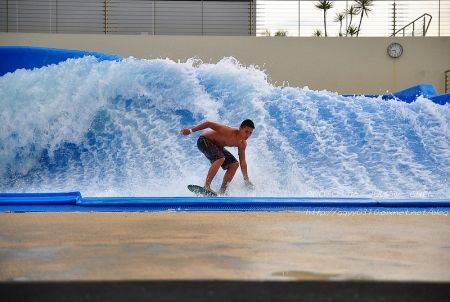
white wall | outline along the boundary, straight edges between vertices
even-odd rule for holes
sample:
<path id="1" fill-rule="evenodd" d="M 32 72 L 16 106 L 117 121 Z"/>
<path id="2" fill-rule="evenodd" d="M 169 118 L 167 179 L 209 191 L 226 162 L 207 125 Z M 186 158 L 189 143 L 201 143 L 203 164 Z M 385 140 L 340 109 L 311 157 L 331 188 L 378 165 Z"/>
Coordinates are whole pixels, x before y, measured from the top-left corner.
<path id="1" fill-rule="evenodd" d="M 25 45 L 97 51 L 144 58 L 169 58 L 184 61 L 191 57 L 197 57 L 206 62 L 215 62 L 226 56 L 234 56 L 244 65 L 258 65 L 267 72 L 270 82 L 278 85 L 287 84 L 300 87 L 308 86 L 312 89 L 335 91 L 341 93 L 381 93 L 398 91 L 419 83 L 432 83 L 440 93 L 444 93 L 444 71 L 450 69 L 450 37 L 384 38 L 329 38 L 240 37 L 197 36 L 108 35 L 0 33 L 0 45 Z M 387 45 L 394 41 L 401 43 L 404 49 L 403 55 L 398 59 L 391 59 L 386 52 Z"/>

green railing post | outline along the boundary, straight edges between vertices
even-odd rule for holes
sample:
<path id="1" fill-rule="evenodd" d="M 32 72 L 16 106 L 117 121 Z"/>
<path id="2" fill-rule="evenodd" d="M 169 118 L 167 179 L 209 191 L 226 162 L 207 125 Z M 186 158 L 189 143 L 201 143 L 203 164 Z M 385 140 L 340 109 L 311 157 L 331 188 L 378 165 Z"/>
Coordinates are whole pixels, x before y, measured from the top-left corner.
<path id="1" fill-rule="evenodd" d="M 440 18 L 441 14 L 441 1 L 439 0 L 438 7 L 438 35 L 440 38 L 440 28 L 441 16 Z"/>
<path id="2" fill-rule="evenodd" d="M 6 31 L 9 32 L 9 0 L 7 0 L 6 3 Z"/>
<path id="3" fill-rule="evenodd" d="M 104 0 L 104 34 L 107 34 L 108 32 L 108 9 L 107 11 L 108 7 L 108 0 Z"/>
<path id="4" fill-rule="evenodd" d="M 201 3 L 201 34 L 203 37 L 204 33 L 204 1 L 202 0 Z"/>

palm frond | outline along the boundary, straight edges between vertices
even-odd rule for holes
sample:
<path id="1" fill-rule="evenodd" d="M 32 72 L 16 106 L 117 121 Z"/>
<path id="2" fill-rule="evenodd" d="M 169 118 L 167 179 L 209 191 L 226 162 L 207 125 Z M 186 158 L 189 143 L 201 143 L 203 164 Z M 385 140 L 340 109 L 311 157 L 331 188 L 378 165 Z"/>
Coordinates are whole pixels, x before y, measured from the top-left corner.
<path id="1" fill-rule="evenodd" d="M 333 2 L 328 0 L 319 0 L 318 3 L 315 4 L 315 7 L 322 10 L 329 10 L 329 9 L 333 8 Z"/>
<path id="2" fill-rule="evenodd" d="M 344 20 L 345 18 L 345 13 L 336 13 L 334 20 L 336 22 L 340 22 Z"/>
<path id="3" fill-rule="evenodd" d="M 322 31 L 320 29 L 316 29 L 313 34 L 313 36 L 317 37 L 321 37 L 322 35 Z"/>

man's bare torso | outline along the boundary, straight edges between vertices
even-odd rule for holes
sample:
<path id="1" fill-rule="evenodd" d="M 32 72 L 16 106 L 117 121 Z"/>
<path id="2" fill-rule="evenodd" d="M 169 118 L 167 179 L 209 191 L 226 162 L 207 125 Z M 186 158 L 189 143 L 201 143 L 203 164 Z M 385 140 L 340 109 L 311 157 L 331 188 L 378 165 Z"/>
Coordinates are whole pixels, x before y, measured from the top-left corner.
<path id="1" fill-rule="evenodd" d="M 243 142 L 238 140 L 238 129 L 231 128 L 227 128 L 227 129 L 221 132 L 215 131 L 209 131 L 203 134 L 203 136 L 211 140 L 221 147 L 239 147 L 241 146 Z"/>

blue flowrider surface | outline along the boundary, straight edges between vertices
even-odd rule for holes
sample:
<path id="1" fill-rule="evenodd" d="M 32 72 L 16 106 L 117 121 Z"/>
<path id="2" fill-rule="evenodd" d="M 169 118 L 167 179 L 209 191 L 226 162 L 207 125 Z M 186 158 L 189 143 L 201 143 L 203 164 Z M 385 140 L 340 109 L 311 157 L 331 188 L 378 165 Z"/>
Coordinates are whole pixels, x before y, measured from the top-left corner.
<path id="1" fill-rule="evenodd" d="M 450 212 L 450 199 L 382 199 L 360 198 L 317 198 L 295 197 L 112 197 L 105 198 L 97 197 L 87 197 L 83 198 L 79 192 L 71 192 L 67 193 L 0 193 L 0 212 L 129 212 L 164 211 L 414 211 L 425 212 L 429 211 Z"/>

